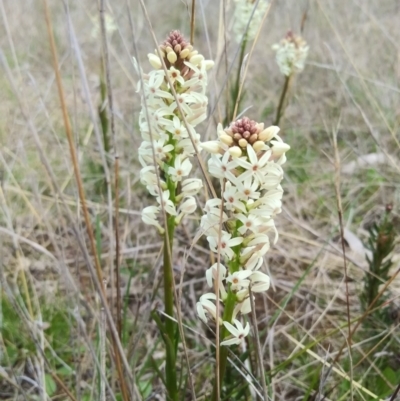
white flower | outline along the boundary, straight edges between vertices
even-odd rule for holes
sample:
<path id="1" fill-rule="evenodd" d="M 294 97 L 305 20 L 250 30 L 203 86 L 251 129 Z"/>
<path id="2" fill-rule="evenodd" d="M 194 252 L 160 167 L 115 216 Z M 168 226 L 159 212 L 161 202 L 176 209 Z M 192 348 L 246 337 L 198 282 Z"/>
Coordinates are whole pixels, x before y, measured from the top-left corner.
<path id="1" fill-rule="evenodd" d="M 182 149 L 183 153 L 182 155 L 185 156 L 192 156 L 195 152 L 194 145 L 193 147 L 192 140 L 198 149 L 201 146 L 200 139 L 201 138 L 199 134 L 193 134 L 192 132 L 190 139 L 189 137 L 182 140 L 178 142 L 177 147 L 177 149 Z"/>
<path id="2" fill-rule="evenodd" d="M 221 199 L 209 199 L 206 204 L 204 210 L 207 213 L 201 217 L 201 228 L 203 229 L 204 233 L 208 235 L 217 237 L 220 224 L 226 221 L 228 218 L 225 212 L 221 212 Z"/>
<path id="3" fill-rule="evenodd" d="M 190 79 L 185 82 L 184 81 L 183 88 L 196 88 L 198 87 L 201 91 L 201 93 L 204 92 L 207 84 L 207 75 L 206 68 L 207 64 L 203 62 L 200 63 L 200 69 L 191 62 L 185 62 L 185 65 L 189 67 L 193 72 Z M 204 61 L 204 57 L 203 60 L 201 61 Z"/>
<path id="4" fill-rule="evenodd" d="M 279 184 L 276 188 L 270 189 L 259 199 L 254 202 L 255 203 L 249 204 L 247 206 L 249 210 L 251 210 L 256 208 L 261 205 L 269 205 L 272 207 L 281 206 L 281 201 L 283 193 L 282 187 Z"/>
<path id="5" fill-rule="evenodd" d="M 220 243 L 218 245 L 218 237 L 208 236 L 207 239 L 209 243 L 211 250 L 216 253 L 220 252 L 222 256 L 226 256 L 229 260 L 233 259 L 235 254 L 231 248 L 236 246 L 244 242 L 242 237 L 231 238 L 231 234 L 230 234 L 222 230 L 221 235 Z"/>
<path id="6" fill-rule="evenodd" d="M 148 54 L 148 59 L 153 68 L 154 68 L 157 70 L 161 69 L 162 65 L 162 63 L 159 57 L 153 53 L 149 53 L 151 54 Z"/>
<path id="7" fill-rule="evenodd" d="M 218 232 L 220 223 L 220 218 L 219 220 L 218 216 L 206 214 L 201 217 L 200 225 L 203 234 L 216 237 L 218 236 Z"/>
<path id="8" fill-rule="evenodd" d="M 226 329 L 232 334 L 233 338 L 231 338 L 227 340 L 221 342 L 221 345 L 230 346 L 228 345 L 240 344 L 245 337 L 249 334 L 250 328 L 249 324 L 247 321 L 245 328 L 241 323 L 241 322 L 236 319 L 234 319 L 234 327 L 231 323 L 224 321 L 223 323 Z"/>
<path id="9" fill-rule="evenodd" d="M 273 138 L 275 138 L 280 130 L 281 129 L 277 126 L 270 126 L 265 129 L 259 134 L 259 140 L 266 142 L 270 142 Z"/>
<path id="10" fill-rule="evenodd" d="M 252 275 L 252 271 L 247 270 L 243 270 L 241 271 L 235 272 L 231 274 L 227 277 L 226 281 L 231 283 L 231 287 L 230 287 L 232 291 L 238 291 L 244 287 L 248 287 L 250 282 L 247 278 Z"/>
<path id="11" fill-rule="evenodd" d="M 158 184 L 157 177 L 155 171 L 155 167 L 153 166 L 146 166 L 141 169 L 140 174 L 140 179 L 141 183 L 145 185 L 149 193 L 154 196 L 157 196 L 159 191 L 158 188 Z M 162 186 L 166 184 L 161 180 L 160 179 L 160 185 Z"/>
<path id="12" fill-rule="evenodd" d="M 165 231 L 163 229 L 157 220 L 157 216 L 159 212 L 159 207 L 153 206 L 149 206 L 145 208 L 142 211 L 141 217 L 143 222 L 149 225 L 153 225 L 157 227 L 158 228 L 160 232 L 161 232 Z"/>
<path id="13" fill-rule="evenodd" d="M 176 116 L 174 116 L 172 120 L 165 124 L 165 129 L 172 134 L 173 134 L 174 139 L 179 140 L 181 140 L 188 137 L 188 133 L 182 121 Z"/>
<path id="14" fill-rule="evenodd" d="M 201 179 L 194 178 L 190 178 L 182 181 L 181 194 L 186 197 L 187 196 L 191 196 L 197 194 L 203 186 L 202 181 Z"/>
<path id="15" fill-rule="evenodd" d="M 227 296 L 227 293 L 223 284 L 222 281 L 225 278 L 227 270 L 225 266 L 224 265 L 220 263 L 219 266 L 219 289 L 221 296 L 221 300 L 225 300 Z M 206 270 L 206 279 L 209 286 L 209 287 L 213 287 L 213 283 L 217 278 L 218 267 L 218 263 L 213 264 L 210 268 Z"/>
<path id="16" fill-rule="evenodd" d="M 210 174 L 216 178 L 220 178 L 221 179 L 225 178 L 230 181 L 234 181 L 235 177 L 231 171 L 238 167 L 238 160 L 240 159 L 236 159 L 229 161 L 231 156 L 229 152 L 225 152 L 222 158 L 216 155 L 211 156 L 208 162 L 208 169 Z"/>
<path id="17" fill-rule="evenodd" d="M 266 172 L 266 167 L 269 160 L 271 156 L 271 151 L 269 150 L 264 153 L 259 159 L 252 146 L 249 143 L 247 146 L 247 152 L 248 160 L 240 158 L 234 160 L 247 171 L 239 176 L 238 179 L 243 180 L 249 177 L 254 176 L 259 182 L 261 185 L 264 181 L 264 179 Z"/>
<path id="18" fill-rule="evenodd" d="M 166 155 L 171 152 L 174 148 L 172 144 L 166 144 L 165 146 L 165 141 L 162 139 L 157 140 L 159 141 L 154 141 L 153 143 L 155 155 L 159 160 L 161 160 L 165 159 Z"/>
<path id="19" fill-rule="evenodd" d="M 270 247 L 269 238 L 267 235 L 263 234 L 257 234 L 253 239 L 252 238 L 248 244 L 247 242 L 247 247 L 256 247 L 258 251 L 262 254 L 264 254 L 268 251 Z"/>
<path id="20" fill-rule="evenodd" d="M 252 292 L 262 292 L 268 290 L 270 286 L 270 277 L 267 275 L 259 271 L 255 271 L 254 273 L 253 271 L 250 277 L 251 283 L 251 288 Z"/>
<path id="21" fill-rule="evenodd" d="M 245 269 L 250 270 L 258 270 L 261 266 L 263 262 L 263 258 L 261 252 L 253 252 L 250 257 L 245 264 Z"/>
<path id="22" fill-rule="evenodd" d="M 195 198 L 192 196 L 188 196 L 181 204 L 179 208 L 180 212 L 180 213 L 185 214 L 185 215 L 194 213 L 194 212 L 197 208 L 197 204 Z"/>
<path id="23" fill-rule="evenodd" d="M 247 215 L 243 214 L 238 214 L 237 213 L 236 218 L 240 220 L 243 224 L 238 230 L 241 235 L 243 235 L 249 230 L 254 233 L 257 232 L 258 227 L 263 223 L 262 219 L 259 217 L 255 215 L 251 214 Z"/>
<path id="24" fill-rule="evenodd" d="M 176 83 L 174 82 L 179 82 L 179 84 L 184 85 L 185 82 L 183 77 L 181 75 L 180 71 L 175 68 L 172 65 L 168 71 L 168 76 L 172 84 Z"/>
<path id="25" fill-rule="evenodd" d="M 290 150 L 290 146 L 287 144 L 281 141 L 276 140 L 272 140 L 271 142 L 272 148 L 272 155 L 276 158 L 278 158 L 284 154 L 289 150 Z"/>
<path id="26" fill-rule="evenodd" d="M 232 320 L 234 320 L 239 312 L 243 315 L 251 312 L 251 306 L 250 297 L 247 297 L 247 298 L 237 304 L 234 309 L 232 316 Z M 254 295 L 253 298 L 254 300 Z"/>
<path id="27" fill-rule="evenodd" d="M 236 187 L 231 185 L 228 185 L 228 181 L 227 186 L 227 187 L 224 192 L 223 196 L 225 200 L 225 206 L 227 210 L 238 210 L 244 213 L 248 212 L 247 211 L 245 206 L 243 203 L 240 199 L 241 199 L 240 193 L 238 192 Z"/>
<path id="28" fill-rule="evenodd" d="M 270 199 L 269 201 L 256 208 L 249 210 L 252 215 L 265 217 L 265 218 L 274 216 L 275 215 L 280 213 L 281 211 L 281 206 L 282 202 L 280 200 L 276 199 Z"/>
<path id="29" fill-rule="evenodd" d="M 201 148 L 206 151 L 213 154 L 219 154 L 220 150 L 220 145 L 219 141 L 206 141 L 208 142 L 204 142 L 201 144 Z"/>
<path id="30" fill-rule="evenodd" d="M 269 162 L 265 167 L 266 174 L 263 182 L 262 183 L 262 188 L 265 189 L 273 189 L 277 187 L 279 185 L 283 178 L 283 171 L 282 167 L 278 164 L 277 163 Z"/>
<path id="31" fill-rule="evenodd" d="M 253 176 L 249 176 L 243 180 L 239 179 L 235 177 L 233 181 L 233 182 L 237 187 L 239 193 L 242 199 L 246 200 L 250 198 L 254 199 L 258 199 L 260 197 L 259 186 L 259 182 L 256 180 L 254 180 Z"/>
<path id="32" fill-rule="evenodd" d="M 158 99 L 155 98 L 163 98 L 172 100 L 173 98 L 172 94 L 166 90 L 162 90 L 161 87 L 164 82 L 165 74 L 163 70 L 159 70 L 155 71 L 151 71 L 149 74 L 149 78 L 147 82 L 145 80 L 144 90 L 145 88 L 145 93 L 148 97 L 147 103 L 151 106 L 153 101 Z"/>
<path id="33" fill-rule="evenodd" d="M 157 202 L 161 205 L 161 202 L 166 212 L 167 213 L 174 216 L 176 215 L 176 211 L 174 203 L 169 199 L 170 197 L 170 191 L 168 190 L 162 192 L 162 201 L 158 195 L 156 198 Z"/>
<path id="34" fill-rule="evenodd" d="M 199 302 L 197 302 L 196 307 L 199 318 L 205 323 L 207 323 L 207 319 L 206 312 L 210 315 L 216 320 L 216 306 L 211 300 L 215 301 L 217 296 L 213 293 L 206 293 L 201 296 Z"/>
<path id="35" fill-rule="evenodd" d="M 192 164 L 188 158 L 183 159 L 182 155 L 177 155 L 175 160 L 174 167 L 169 167 L 168 172 L 169 175 L 173 181 L 181 181 L 183 177 L 188 176 L 192 168 Z"/>

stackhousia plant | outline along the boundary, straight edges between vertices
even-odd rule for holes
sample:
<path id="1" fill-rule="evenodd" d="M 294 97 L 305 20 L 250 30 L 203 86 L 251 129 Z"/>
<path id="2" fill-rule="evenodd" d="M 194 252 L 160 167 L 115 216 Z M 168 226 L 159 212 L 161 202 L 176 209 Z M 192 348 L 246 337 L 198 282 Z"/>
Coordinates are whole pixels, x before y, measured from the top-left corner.
<path id="1" fill-rule="evenodd" d="M 197 311 L 200 319 L 206 323 L 210 318 L 222 326 L 220 346 L 228 346 L 240 343 L 250 332 L 249 323 L 243 324 L 240 316 L 251 312 L 250 292 L 255 293 L 266 291 L 270 285 L 270 277 L 260 270 L 263 263 L 263 258 L 270 248 L 270 241 L 276 242 L 279 236 L 274 223 L 274 217 L 281 212 L 281 202 L 283 191 L 280 184 L 283 177 L 282 165 L 286 162 L 286 152 L 291 148 L 278 136 L 279 127 L 273 126 L 264 129 L 264 125 L 243 117 L 224 129 L 218 125 L 218 140 L 204 143 L 202 147 L 212 154 L 207 165 L 210 175 L 220 180 L 221 188 L 221 197 L 208 200 L 204 208 L 205 213 L 201 220 L 201 227 L 207 237 L 210 249 L 221 257 L 221 261 L 211 266 L 206 272 L 207 283 L 215 291 L 203 294 L 197 304 Z M 220 380 L 222 381 L 226 365 L 227 351 L 222 348 L 220 363 Z M 220 302 L 221 315 L 217 316 L 217 302 Z"/>
<path id="2" fill-rule="evenodd" d="M 172 31 L 155 53 L 148 54 L 148 58 L 153 70 L 146 74 L 141 71 L 135 61 L 136 68 L 141 77 L 138 91 L 142 92 L 142 108 L 139 118 L 139 123 L 142 140 L 138 153 L 142 168 L 140 174 L 141 181 L 146 187 L 149 193 L 155 198 L 156 204 L 145 207 L 142 211 L 142 220 L 147 224 L 154 225 L 164 237 L 164 280 L 165 312 L 170 318 L 166 319 L 164 325 L 159 324 L 166 347 L 166 385 L 169 399 L 178 400 L 176 365 L 176 350 L 177 328 L 172 318 L 174 314 L 174 282 L 172 267 L 172 247 L 175 228 L 185 215 L 193 213 L 197 206 L 194 197 L 202 187 L 202 180 L 190 177 L 192 166 L 191 158 L 195 155 L 195 145 L 200 146 L 200 136 L 194 128 L 206 118 L 208 99 L 206 95 L 207 81 L 207 70 L 213 66 L 213 62 L 206 59 L 188 43 L 179 31 Z"/>

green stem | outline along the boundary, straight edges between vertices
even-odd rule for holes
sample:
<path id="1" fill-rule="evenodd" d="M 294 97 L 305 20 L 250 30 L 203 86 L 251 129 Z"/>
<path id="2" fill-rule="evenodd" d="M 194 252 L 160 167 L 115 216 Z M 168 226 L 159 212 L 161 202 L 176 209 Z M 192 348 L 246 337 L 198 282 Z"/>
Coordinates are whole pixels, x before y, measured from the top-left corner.
<path id="1" fill-rule="evenodd" d="M 228 295 L 225 301 L 225 307 L 223 315 L 223 321 L 231 322 L 232 320 L 233 313 L 237 300 L 236 293 L 229 288 L 228 291 Z M 228 350 L 228 346 L 224 346 L 220 348 L 219 380 L 220 382 L 219 386 L 221 389 L 224 378 L 227 366 Z M 238 271 L 240 267 L 240 253 L 241 245 L 236 246 L 238 247 L 232 248 L 235 252 L 236 256 L 229 264 L 229 271 L 231 274 Z M 224 340 L 229 332 L 223 325 L 221 328 L 220 343 Z M 212 401 L 218 401 L 217 390 L 217 383 L 214 383 Z M 233 237 L 237 236 L 237 226 L 233 236 Z"/>
<path id="2" fill-rule="evenodd" d="M 291 75 L 285 77 L 285 80 L 282 91 L 278 106 L 275 120 L 274 125 L 279 125 L 280 120 L 284 112 L 284 105 L 286 96 L 288 91 Z"/>
<path id="3" fill-rule="evenodd" d="M 165 326 L 166 361 L 166 384 L 169 401 L 178 401 L 177 379 L 176 368 L 176 347 L 175 345 L 176 325 L 173 319 L 174 313 L 174 290 L 173 279 L 174 281 L 172 258 L 173 240 L 175 228 L 175 216 L 167 215 L 167 232 L 164 237 L 164 295 L 165 311 L 166 315 L 172 317 L 166 319 Z M 167 184 L 170 191 L 170 198 L 175 204 L 176 190 L 175 185 L 172 181 L 168 179 Z"/>

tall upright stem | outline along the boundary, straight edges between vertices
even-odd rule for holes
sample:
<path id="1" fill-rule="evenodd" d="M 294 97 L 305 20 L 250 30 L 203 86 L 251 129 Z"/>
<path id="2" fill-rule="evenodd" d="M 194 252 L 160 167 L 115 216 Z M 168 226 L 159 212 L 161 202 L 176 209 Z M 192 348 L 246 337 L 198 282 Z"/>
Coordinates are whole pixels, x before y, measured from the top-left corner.
<path id="1" fill-rule="evenodd" d="M 274 125 L 279 125 L 279 123 L 284 111 L 284 105 L 286 96 L 288 91 L 291 75 L 285 77 L 285 80 L 282 91 L 278 106 L 275 120 Z"/>
<path id="2" fill-rule="evenodd" d="M 168 401 L 178 401 L 176 366 L 176 348 L 175 343 L 176 325 L 173 319 L 174 311 L 174 282 L 172 256 L 173 240 L 175 228 L 175 216 L 167 215 L 167 231 L 164 237 L 164 296 L 165 312 L 170 318 L 166 317 L 164 338 L 166 346 L 166 373 L 165 377 L 168 396 Z M 170 199 L 175 203 L 175 185 L 169 179 L 168 186 L 170 190 Z"/>

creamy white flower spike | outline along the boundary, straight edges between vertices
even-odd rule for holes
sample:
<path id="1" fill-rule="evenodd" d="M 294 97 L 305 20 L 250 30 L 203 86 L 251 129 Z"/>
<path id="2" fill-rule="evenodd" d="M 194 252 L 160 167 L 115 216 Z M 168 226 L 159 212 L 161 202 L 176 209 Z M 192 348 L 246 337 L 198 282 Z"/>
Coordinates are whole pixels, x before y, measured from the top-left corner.
<path id="1" fill-rule="evenodd" d="M 134 66 L 141 77 L 137 90 L 142 92 L 142 108 L 139 118 L 139 125 L 143 141 L 138 150 L 139 160 L 143 168 L 140 174 L 141 181 L 146 187 L 150 194 L 157 198 L 158 205 L 163 206 L 168 214 L 176 217 L 177 225 L 185 215 L 194 213 L 197 204 L 193 197 L 202 189 L 202 180 L 188 178 L 192 168 L 191 158 L 195 152 L 190 135 L 196 145 L 200 146 L 200 135 L 195 132 L 195 126 L 206 118 L 208 99 L 205 93 L 207 85 L 207 70 L 213 66 L 213 62 L 205 59 L 185 39 L 179 31 L 172 31 L 156 52 L 148 55 L 148 59 L 153 70 L 146 74 L 139 70 L 136 60 L 134 58 Z M 160 218 L 161 206 L 143 211 L 142 218 L 145 223 L 155 225 L 161 231 L 159 222 Z M 159 185 L 161 186 L 162 196 L 159 196 Z M 177 94 L 178 104 L 173 92 Z M 184 124 L 184 117 L 189 124 Z M 164 71 L 163 62 L 167 71 Z"/>
<path id="2" fill-rule="evenodd" d="M 250 41 L 254 40 L 263 18 L 269 4 L 269 0 L 260 0 L 253 14 L 253 10 L 256 5 L 256 0 L 235 0 L 234 23 L 233 28 L 233 32 L 235 36 L 236 41 L 240 43 L 246 30 L 246 28 L 249 22 L 250 18 L 252 18 L 249 25 L 247 32 L 245 36 L 245 40 Z"/>
<path id="3" fill-rule="evenodd" d="M 273 126 L 264 128 L 264 124 L 243 117 L 224 129 L 219 124 L 217 131 L 219 139 L 207 143 L 203 148 L 211 154 L 208 164 L 208 170 L 211 176 L 220 180 L 221 186 L 221 199 L 216 198 L 208 200 L 204 208 L 205 214 L 201 220 L 201 227 L 208 240 L 211 251 L 222 256 L 218 276 L 215 263 L 206 273 L 207 281 L 211 287 L 218 282 L 221 301 L 230 315 L 224 312 L 223 319 L 224 328 L 221 345 L 237 345 L 249 332 L 248 326 L 242 327 L 237 315 L 250 313 L 250 287 L 254 293 L 266 291 L 270 285 L 270 277 L 259 270 L 263 262 L 264 255 L 270 250 L 271 237 L 274 244 L 279 237 L 273 219 L 281 210 L 281 200 L 283 191 L 280 185 L 283 175 L 282 164 L 286 161 L 285 152 L 291 148 L 278 136 L 279 127 Z M 198 306 L 199 315 L 202 320 L 207 319 L 203 307 Z M 214 318 L 217 309 L 213 310 L 207 316 Z M 226 340 L 229 333 L 234 336 Z"/>
<path id="4" fill-rule="evenodd" d="M 306 42 L 301 36 L 296 36 L 290 30 L 279 44 L 275 44 L 272 48 L 276 51 L 276 60 L 280 70 L 283 75 L 288 76 L 292 75 L 292 74 L 301 72 L 304 68 L 306 59 L 308 55 L 309 47 Z"/>

